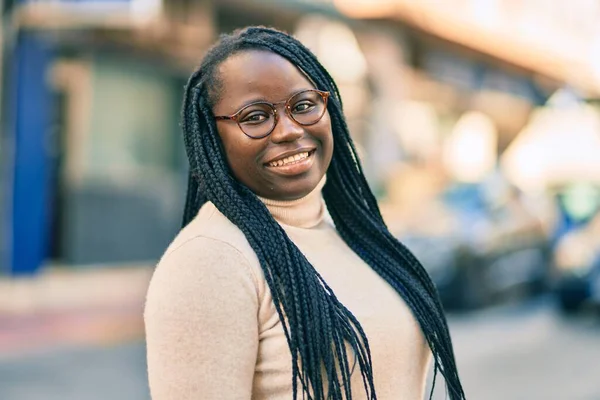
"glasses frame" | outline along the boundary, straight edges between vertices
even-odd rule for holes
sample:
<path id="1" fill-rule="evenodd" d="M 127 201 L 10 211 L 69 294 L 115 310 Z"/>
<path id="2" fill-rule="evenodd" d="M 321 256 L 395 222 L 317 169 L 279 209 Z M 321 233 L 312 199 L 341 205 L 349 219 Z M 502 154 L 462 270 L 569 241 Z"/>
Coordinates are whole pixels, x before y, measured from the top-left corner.
<path id="1" fill-rule="evenodd" d="M 286 100 L 280 102 L 272 103 L 264 101 L 260 101 L 254 102 L 243 107 L 232 115 L 220 116 L 215 116 L 215 120 L 232 120 L 236 122 L 240 130 L 248 137 L 252 139 L 261 139 L 267 137 L 273 132 L 279 121 L 279 116 L 276 105 L 285 104 L 285 111 L 292 121 L 301 126 L 311 126 L 317 124 L 323 117 L 327 110 L 328 99 L 330 96 L 330 92 L 313 89 L 307 89 L 295 93 Z M 257 137 L 248 135 L 241 126 L 239 119 L 240 114 L 249 107 L 257 105 L 258 104 L 268 105 L 272 112 L 274 119 L 274 123 L 271 129 L 266 134 Z M 307 92 L 316 92 L 322 97 L 324 104 L 324 109 L 322 114 L 317 118 L 315 122 L 308 124 L 304 124 L 297 121 L 292 115 L 290 102 L 293 98 Z"/>

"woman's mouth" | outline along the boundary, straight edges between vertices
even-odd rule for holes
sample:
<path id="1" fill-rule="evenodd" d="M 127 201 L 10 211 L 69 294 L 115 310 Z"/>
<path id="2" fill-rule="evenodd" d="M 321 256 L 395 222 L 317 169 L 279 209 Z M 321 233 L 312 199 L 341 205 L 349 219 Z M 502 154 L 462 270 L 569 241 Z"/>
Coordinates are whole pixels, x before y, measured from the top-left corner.
<path id="1" fill-rule="evenodd" d="M 310 151 L 302 152 L 277 160 L 269 162 L 266 166 L 274 172 L 285 175 L 297 175 L 306 172 L 313 165 L 315 149 Z"/>
<path id="2" fill-rule="evenodd" d="M 309 157 L 309 153 L 312 153 L 310 152 L 302 152 L 285 158 L 280 160 L 273 161 L 268 164 L 271 167 L 278 167 L 295 163 L 299 162 Z"/>

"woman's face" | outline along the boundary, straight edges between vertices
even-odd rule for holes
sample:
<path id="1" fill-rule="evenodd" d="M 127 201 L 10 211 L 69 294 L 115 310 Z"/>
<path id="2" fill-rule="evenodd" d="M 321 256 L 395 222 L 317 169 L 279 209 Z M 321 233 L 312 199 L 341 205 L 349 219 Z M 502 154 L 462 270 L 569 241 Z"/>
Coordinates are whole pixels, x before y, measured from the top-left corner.
<path id="1" fill-rule="evenodd" d="M 223 143 L 228 163 L 235 177 L 259 196 L 275 200 L 293 200 L 305 196 L 315 188 L 326 172 L 331 160 L 333 151 L 333 142 L 330 117 L 327 111 L 315 125 L 301 126 L 291 119 L 284 109 L 283 105 L 278 105 L 278 121 L 270 135 L 260 139 L 254 139 L 245 135 L 234 120 L 217 120 L 218 131 Z M 261 101 L 273 103 L 284 102 L 293 95 L 303 90 L 315 89 L 309 80 L 291 63 L 277 54 L 265 51 L 250 50 L 233 55 L 223 62 L 217 72 L 222 83 L 221 95 L 212 110 L 215 116 L 231 115 L 250 103 Z M 289 156 L 300 155 L 302 159 L 291 162 Z M 302 158 L 307 152 L 309 157 Z M 279 161 L 285 159 L 285 164 Z"/>

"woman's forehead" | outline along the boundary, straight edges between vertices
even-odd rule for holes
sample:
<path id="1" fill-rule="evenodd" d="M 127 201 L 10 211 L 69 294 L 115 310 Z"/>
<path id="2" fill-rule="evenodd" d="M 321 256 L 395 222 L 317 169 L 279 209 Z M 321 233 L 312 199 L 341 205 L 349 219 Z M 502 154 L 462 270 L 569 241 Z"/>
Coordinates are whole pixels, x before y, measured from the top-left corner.
<path id="1" fill-rule="evenodd" d="M 251 50 L 235 54 L 223 62 L 219 69 L 219 77 L 222 84 L 222 98 L 235 98 L 246 97 L 246 95 L 277 96 L 291 94 L 303 89 L 313 88 L 312 84 L 296 66 L 286 59 L 272 52 L 257 50 Z"/>

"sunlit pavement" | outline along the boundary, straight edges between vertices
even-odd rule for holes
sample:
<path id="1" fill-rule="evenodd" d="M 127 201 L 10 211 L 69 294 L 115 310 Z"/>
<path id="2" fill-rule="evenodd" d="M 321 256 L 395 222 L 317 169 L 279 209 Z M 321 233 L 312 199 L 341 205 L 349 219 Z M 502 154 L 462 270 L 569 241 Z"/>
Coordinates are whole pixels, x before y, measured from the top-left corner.
<path id="1" fill-rule="evenodd" d="M 140 400 L 149 399 L 147 387 L 144 348 L 141 343 L 137 342 L 107 347 L 56 349 L 23 358 L 10 358 L 0 360 L 0 399 L 5 400 Z"/>
<path id="2" fill-rule="evenodd" d="M 80 347 L 118 343 L 143 337 L 142 313 L 145 294 L 152 271 L 152 267 L 142 266 L 123 266 L 119 268 L 108 268 L 69 270 L 65 268 L 52 270 L 36 277 L 10 280 L 0 280 L 0 359 L 14 354 L 21 356 L 50 348 L 75 345 Z"/>
<path id="3" fill-rule="evenodd" d="M 451 328 L 459 367 L 469 399 L 502 400 L 510 399 L 579 400 L 600 400 L 600 314 L 593 312 L 585 312 L 574 317 L 566 317 L 557 312 L 552 297 L 544 296 L 518 306 L 506 306 L 468 316 L 451 318 Z"/>
<path id="4" fill-rule="evenodd" d="M 460 370 L 469 399 L 484 400 L 506 399 L 583 400 L 600 399 L 600 318 L 588 313 L 574 318 L 564 318 L 555 312 L 551 299 L 546 295 L 522 305 L 504 306 L 468 315 L 449 317 Z M 13 356 L 0 358 L 0 400 L 138 400 L 149 399 L 146 378 L 144 347 L 140 340 L 116 345 L 74 348 L 60 348 L 19 357 Z M 436 391 L 436 399 L 442 399 L 443 384 Z"/>

